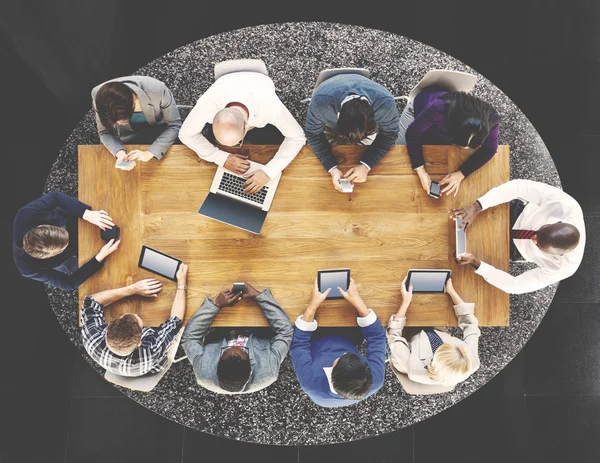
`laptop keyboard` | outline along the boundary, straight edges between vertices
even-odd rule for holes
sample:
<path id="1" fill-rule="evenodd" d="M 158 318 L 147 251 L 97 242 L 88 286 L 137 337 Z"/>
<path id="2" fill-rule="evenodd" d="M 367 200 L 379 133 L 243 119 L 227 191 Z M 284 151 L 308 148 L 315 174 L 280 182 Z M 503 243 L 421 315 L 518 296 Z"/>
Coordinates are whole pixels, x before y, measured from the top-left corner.
<path id="1" fill-rule="evenodd" d="M 244 189 L 242 186 L 247 180 L 241 177 L 223 171 L 223 176 L 218 188 L 219 190 L 248 200 L 258 204 L 263 204 L 269 191 L 267 186 L 263 187 L 260 191 L 253 195 L 244 193 Z"/>

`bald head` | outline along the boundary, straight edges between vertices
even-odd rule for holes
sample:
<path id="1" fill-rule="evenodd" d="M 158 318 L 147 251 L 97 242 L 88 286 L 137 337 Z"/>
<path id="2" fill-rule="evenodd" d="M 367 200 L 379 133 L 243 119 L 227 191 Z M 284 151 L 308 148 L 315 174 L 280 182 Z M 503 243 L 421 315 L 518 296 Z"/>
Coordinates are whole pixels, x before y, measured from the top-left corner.
<path id="1" fill-rule="evenodd" d="M 216 114 L 213 120 L 213 132 L 218 142 L 223 145 L 228 146 L 233 146 L 240 142 L 243 138 L 244 134 L 245 118 L 243 113 L 234 107 L 226 107 Z"/>
<path id="2" fill-rule="evenodd" d="M 580 239 L 580 234 L 578 229 L 572 225 L 567 223 L 557 222 L 559 223 L 545 225 L 538 230 L 536 237 L 538 246 L 543 252 L 554 255 L 560 255 L 568 253 L 576 248 Z"/>

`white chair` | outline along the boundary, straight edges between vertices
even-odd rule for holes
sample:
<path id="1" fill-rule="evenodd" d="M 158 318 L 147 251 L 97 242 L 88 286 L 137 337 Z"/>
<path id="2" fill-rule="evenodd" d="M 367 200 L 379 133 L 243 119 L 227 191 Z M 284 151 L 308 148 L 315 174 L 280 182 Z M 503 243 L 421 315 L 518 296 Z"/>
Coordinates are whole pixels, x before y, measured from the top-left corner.
<path id="1" fill-rule="evenodd" d="M 413 102 L 415 97 L 426 88 L 432 86 L 439 87 L 448 91 L 463 91 L 467 93 L 472 91 L 477 81 L 477 76 L 465 72 L 450 70 L 439 70 L 435 69 L 427 72 L 425 76 L 421 80 L 411 91 L 408 96 L 397 97 L 402 99 L 406 99 L 409 104 Z"/>
<path id="2" fill-rule="evenodd" d="M 239 59 L 237 60 L 229 60 L 220 62 L 215 65 L 214 72 L 215 80 L 227 74 L 238 72 L 257 72 L 267 76 L 269 75 L 265 64 L 261 59 Z"/>
<path id="3" fill-rule="evenodd" d="M 370 73 L 367 69 L 361 68 L 330 68 L 332 69 L 327 69 L 320 72 L 311 94 L 311 97 L 301 100 L 301 103 L 305 103 L 310 102 L 312 96 L 320 84 L 334 76 L 344 74 L 358 74 L 366 78 L 370 78 Z"/>
<path id="4" fill-rule="evenodd" d="M 180 331 L 174 339 L 169 349 L 167 356 L 168 362 L 166 368 L 158 373 L 145 375 L 138 377 L 129 377 L 118 375 L 107 370 L 104 376 L 105 379 L 113 384 L 128 388 L 136 391 L 149 392 L 154 389 L 161 379 L 169 369 L 173 363 L 176 363 L 186 358 L 185 356 L 175 359 L 175 356 L 180 343 L 181 338 L 183 331 L 182 327 Z"/>

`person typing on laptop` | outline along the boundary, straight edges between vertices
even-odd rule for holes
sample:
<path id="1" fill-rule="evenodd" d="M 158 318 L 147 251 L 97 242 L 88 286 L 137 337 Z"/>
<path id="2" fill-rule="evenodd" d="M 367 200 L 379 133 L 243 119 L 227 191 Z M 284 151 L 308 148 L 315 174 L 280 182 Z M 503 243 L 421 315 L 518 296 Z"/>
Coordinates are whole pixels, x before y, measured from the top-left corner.
<path id="1" fill-rule="evenodd" d="M 257 72 L 236 72 L 222 76 L 201 96 L 185 121 L 179 133 L 182 142 L 197 153 L 199 157 L 209 162 L 213 162 L 238 175 L 244 175 L 247 180 L 244 184 L 245 192 L 251 194 L 257 193 L 272 179 L 282 172 L 298 153 L 306 141 L 303 130 L 276 94 L 273 81 L 267 76 Z M 227 146 L 241 146 L 245 142 L 268 144 L 281 144 L 273 159 L 261 168 L 247 173 L 251 166 L 247 156 L 240 154 L 230 154 L 214 146 L 214 142 Z M 212 124 L 204 136 L 202 132 L 207 124 Z"/>
<path id="2" fill-rule="evenodd" d="M 511 210 L 518 209 L 518 213 L 510 214 L 517 217 L 510 233 L 517 252 L 527 261 L 537 264 L 537 268 L 525 272 L 517 276 L 513 276 L 486 263 L 469 253 L 458 257 L 456 262 L 462 265 L 469 264 L 489 283 L 507 293 L 520 294 L 535 291 L 571 276 L 576 272 L 583 258 L 586 234 L 582 210 L 576 200 L 562 190 L 543 183 L 522 179 L 507 182 L 494 188 L 471 204 L 451 211 L 451 218 L 463 218 L 463 226 L 467 229 L 474 221 L 481 211 L 509 201 L 515 201 L 511 206 Z"/>
<path id="3" fill-rule="evenodd" d="M 287 315 L 273 297 L 269 289 L 260 292 L 246 282 L 245 289 L 237 294 L 229 290 L 223 291 L 214 299 L 206 297 L 202 305 L 190 319 L 182 336 L 182 345 L 188 359 L 192 365 L 198 384 L 213 392 L 223 394 L 234 394 L 251 393 L 265 388 L 277 380 L 281 363 L 288 353 L 293 334 L 293 327 Z M 207 335 L 214 319 L 223 307 L 234 305 L 242 299 L 255 301 L 268 321 L 274 335 L 268 337 L 260 336 L 255 331 L 237 329 L 226 332 L 224 336 L 209 340 Z"/>

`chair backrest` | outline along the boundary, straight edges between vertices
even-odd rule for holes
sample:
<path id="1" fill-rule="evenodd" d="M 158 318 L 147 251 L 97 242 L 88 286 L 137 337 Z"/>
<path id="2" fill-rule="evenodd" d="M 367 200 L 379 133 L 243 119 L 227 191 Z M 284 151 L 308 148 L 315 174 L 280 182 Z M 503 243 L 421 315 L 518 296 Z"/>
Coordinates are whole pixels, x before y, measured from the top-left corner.
<path id="1" fill-rule="evenodd" d="M 420 93 L 425 88 L 432 86 L 436 86 L 449 91 L 462 91 L 469 93 L 474 87 L 477 81 L 477 76 L 465 72 L 450 70 L 430 70 L 413 89 L 408 96 L 409 103 L 412 103 L 416 95 Z"/>
<path id="2" fill-rule="evenodd" d="M 268 77 L 268 72 L 265 63 L 259 59 L 240 59 L 238 60 L 229 60 L 220 62 L 216 64 L 214 70 L 215 80 L 227 74 L 238 72 L 258 72 Z"/>
<path id="3" fill-rule="evenodd" d="M 429 384 L 423 384 L 413 381 L 405 374 L 401 373 L 391 366 L 393 371 L 401 384 L 403 388 L 408 394 L 415 395 L 429 395 L 442 393 L 449 392 L 454 390 L 454 386 L 448 386 Z"/>
<path id="4" fill-rule="evenodd" d="M 118 375 L 107 370 L 105 373 L 104 378 L 111 383 L 134 390 L 145 392 L 151 391 L 159 382 L 171 366 L 180 343 L 181 338 L 183 331 L 182 327 L 174 339 L 167 354 L 168 363 L 165 369 L 158 373 L 145 375 L 138 377 L 129 377 Z"/>
<path id="5" fill-rule="evenodd" d="M 314 86 L 313 90 L 313 94 L 319 85 L 325 81 L 337 75 L 344 74 L 358 74 L 366 78 L 370 78 L 370 73 L 367 69 L 361 68 L 334 68 L 321 71 Z"/>

